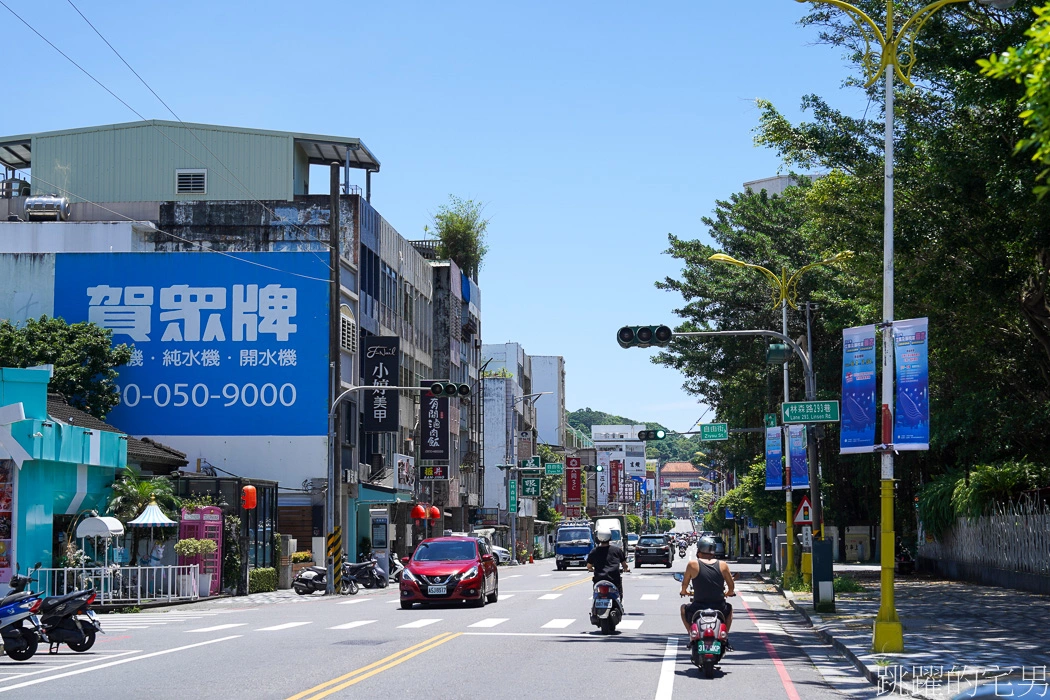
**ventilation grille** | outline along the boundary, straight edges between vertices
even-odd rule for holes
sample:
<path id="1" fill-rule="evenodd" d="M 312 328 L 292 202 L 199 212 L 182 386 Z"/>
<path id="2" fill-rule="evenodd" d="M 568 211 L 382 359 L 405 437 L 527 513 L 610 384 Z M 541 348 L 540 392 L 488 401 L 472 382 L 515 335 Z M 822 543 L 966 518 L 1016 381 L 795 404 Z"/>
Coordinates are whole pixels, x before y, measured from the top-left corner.
<path id="1" fill-rule="evenodd" d="M 341 315 L 340 332 L 340 345 L 343 350 L 354 355 L 357 351 L 357 347 L 358 335 L 355 321 L 345 315 Z"/>
<path id="2" fill-rule="evenodd" d="M 203 169 L 180 169 L 176 171 L 176 194 L 207 194 L 207 171 Z"/>

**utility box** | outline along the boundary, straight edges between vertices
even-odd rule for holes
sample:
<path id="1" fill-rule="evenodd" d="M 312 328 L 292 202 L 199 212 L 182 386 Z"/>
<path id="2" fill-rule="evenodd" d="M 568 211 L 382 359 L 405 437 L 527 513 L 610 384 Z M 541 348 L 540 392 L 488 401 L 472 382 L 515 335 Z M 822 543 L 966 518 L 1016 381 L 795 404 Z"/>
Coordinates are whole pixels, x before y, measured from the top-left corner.
<path id="1" fill-rule="evenodd" d="M 829 538 L 825 540 L 812 540 L 812 585 L 814 610 L 818 612 L 835 612 L 833 581 L 833 565 L 832 542 Z"/>
<path id="2" fill-rule="evenodd" d="M 278 589 L 286 590 L 291 588 L 292 576 L 292 563 L 291 559 L 292 555 L 297 549 L 297 540 L 287 535 L 282 535 L 280 549 L 278 564 Z"/>

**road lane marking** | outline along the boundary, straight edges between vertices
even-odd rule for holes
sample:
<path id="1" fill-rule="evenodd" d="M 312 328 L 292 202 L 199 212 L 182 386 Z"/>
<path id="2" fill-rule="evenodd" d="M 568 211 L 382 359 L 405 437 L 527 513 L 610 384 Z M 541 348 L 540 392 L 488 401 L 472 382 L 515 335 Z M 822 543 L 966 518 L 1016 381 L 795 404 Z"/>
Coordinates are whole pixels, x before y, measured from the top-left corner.
<path id="1" fill-rule="evenodd" d="M 638 630 L 641 626 L 644 620 L 622 620 L 619 624 L 619 628 L 625 630 Z"/>
<path id="2" fill-rule="evenodd" d="M 553 600 L 559 598 L 563 594 L 557 593 L 549 593 L 539 597 L 539 600 Z"/>
<path id="3" fill-rule="evenodd" d="M 508 579 L 513 578 L 522 577 L 523 575 L 518 574 L 516 575 L 505 575 L 504 578 Z"/>
<path id="4" fill-rule="evenodd" d="M 327 628 L 330 630 L 343 630 L 356 628 L 376 622 L 376 620 L 359 620 L 335 626 Z"/>
<path id="5" fill-rule="evenodd" d="M 299 622 L 291 622 L 263 628 L 259 628 L 257 631 L 279 631 L 296 627 L 312 624 L 312 621 L 301 621 Z"/>
<path id="6" fill-rule="evenodd" d="M 570 573 L 569 576 L 572 577 L 578 577 L 584 575 L 583 572 L 577 572 L 575 573 Z"/>
<path id="7" fill-rule="evenodd" d="M 509 618 L 489 618 L 467 626 L 473 628 L 491 628 L 509 620 Z"/>
<path id="8" fill-rule="evenodd" d="M 42 674 L 99 661 L 101 657 L 114 658 L 131 654 L 141 653 L 142 650 L 108 651 L 96 650 L 93 654 L 94 658 L 89 658 L 67 662 L 63 658 L 60 663 L 55 665 L 46 665 L 35 670 L 24 670 L 34 667 L 26 665 L 13 666 L 5 665 L 4 672 L 0 673 L 0 683 L 6 682 L 29 676 Z M 46 664 L 55 657 L 41 658 L 33 663 L 42 661 Z"/>
<path id="9" fill-rule="evenodd" d="M 800 700 L 800 697 L 790 677 L 786 668 L 768 637 L 766 633 L 759 627 L 760 623 L 747 602 L 742 600 L 744 608 L 752 622 L 756 627 L 768 654 L 772 660 L 785 690 L 788 700 Z"/>
<path id="10" fill-rule="evenodd" d="M 540 577 L 549 577 L 553 575 L 551 574 L 547 573 L 549 574 L 542 574 L 538 576 Z"/>
<path id="11" fill-rule="evenodd" d="M 571 587 L 586 583 L 590 583 L 592 581 L 589 579 L 581 579 L 565 584 L 559 585 L 551 590 L 557 591 L 564 590 Z"/>
<path id="12" fill-rule="evenodd" d="M 292 696 L 286 700 L 301 700 L 309 696 L 313 700 L 318 700 L 331 694 L 340 691 L 374 675 L 406 661 L 420 654 L 462 635 L 462 633 L 443 633 L 418 644 L 414 645 L 366 666 Z"/>
<path id="13" fill-rule="evenodd" d="M 563 629 L 571 625 L 576 619 L 553 619 L 542 626 L 541 629 Z"/>
<path id="14" fill-rule="evenodd" d="M 363 599 L 358 599 L 346 601 L 339 602 L 335 604 L 342 605 L 348 605 L 357 604 L 370 601 L 370 598 L 361 598 Z"/>
<path id="15" fill-rule="evenodd" d="M 510 632 L 466 632 L 461 635 L 468 636 L 504 636 L 527 637 L 563 637 L 584 638 L 598 640 L 602 638 L 593 636 L 587 636 L 591 633 L 585 632 L 558 632 L 536 633 Z"/>
<path id="16" fill-rule="evenodd" d="M 672 696 L 678 645 L 678 639 L 675 637 L 669 637 L 664 652 L 655 700 L 671 700 Z"/>
<path id="17" fill-rule="evenodd" d="M 660 599 L 660 594 L 644 594 L 641 596 L 641 600 L 646 601 L 654 601 Z"/>
<path id="18" fill-rule="evenodd" d="M 200 633 L 218 631 L 243 626 L 244 626 L 248 623 L 230 623 L 226 624 L 203 628 L 201 628 L 185 631 L 188 633 Z"/>
<path id="19" fill-rule="evenodd" d="M 127 663 L 187 650 L 194 648 L 240 638 L 242 635 L 233 635 L 227 637 L 219 638 L 174 648 L 112 661 L 97 665 L 65 672 L 4 687 L 0 687 L 0 693 L 5 692 L 80 674 L 103 669 Z"/>
<path id="20" fill-rule="evenodd" d="M 752 603 L 761 603 L 762 601 L 761 597 L 757 596 L 741 595 L 740 599 Z"/>
<path id="21" fill-rule="evenodd" d="M 424 627 L 441 621 L 441 618 L 433 619 L 423 618 L 398 626 L 398 628 L 407 628 L 411 629 Z"/>
<path id="22" fill-rule="evenodd" d="M 507 594 L 499 594 L 497 599 L 501 601 L 512 597 L 516 594 L 511 593 Z"/>

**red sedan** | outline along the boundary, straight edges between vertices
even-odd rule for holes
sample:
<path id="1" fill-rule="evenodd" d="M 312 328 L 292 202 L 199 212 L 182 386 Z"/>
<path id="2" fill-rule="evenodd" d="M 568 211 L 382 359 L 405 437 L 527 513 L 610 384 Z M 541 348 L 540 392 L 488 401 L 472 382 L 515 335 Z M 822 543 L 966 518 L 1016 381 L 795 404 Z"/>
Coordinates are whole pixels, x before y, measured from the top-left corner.
<path id="1" fill-rule="evenodd" d="M 485 539 L 469 537 L 440 537 L 423 540 L 418 546 L 411 557 L 403 559 L 405 566 L 400 583 L 401 607 L 406 610 L 418 602 L 424 604 L 439 602 L 468 601 L 473 607 L 483 607 L 487 602 L 494 603 L 498 600 L 498 575 L 496 562 Z"/>

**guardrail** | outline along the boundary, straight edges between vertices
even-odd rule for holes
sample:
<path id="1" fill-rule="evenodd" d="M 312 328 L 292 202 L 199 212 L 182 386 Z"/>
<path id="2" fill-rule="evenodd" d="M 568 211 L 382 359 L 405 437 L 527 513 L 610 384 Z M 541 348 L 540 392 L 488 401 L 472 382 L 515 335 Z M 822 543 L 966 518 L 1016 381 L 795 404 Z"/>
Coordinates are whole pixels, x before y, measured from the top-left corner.
<path id="1" fill-rule="evenodd" d="M 61 595 L 92 587 L 98 594 L 95 604 L 100 605 L 139 604 L 153 602 L 172 602 L 199 599 L 200 582 L 199 565 L 85 567 L 81 568 L 41 568 L 34 574 L 35 582 L 31 590 L 50 596 Z"/>

